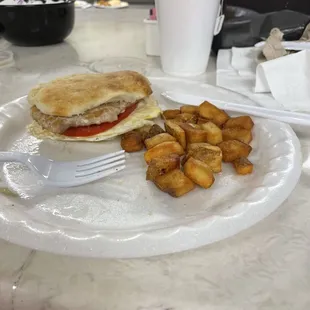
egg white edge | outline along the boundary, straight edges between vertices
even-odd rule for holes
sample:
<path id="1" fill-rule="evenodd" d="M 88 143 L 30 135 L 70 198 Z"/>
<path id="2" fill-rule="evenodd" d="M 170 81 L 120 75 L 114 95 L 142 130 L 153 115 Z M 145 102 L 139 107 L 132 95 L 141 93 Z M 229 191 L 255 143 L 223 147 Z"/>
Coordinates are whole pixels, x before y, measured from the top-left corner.
<path id="1" fill-rule="evenodd" d="M 47 139 L 65 141 L 83 141 L 94 142 L 108 140 L 123 134 L 130 131 L 144 126 L 145 125 L 151 125 L 155 123 L 149 120 L 156 118 L 160 115 L 161 111 L 158 105 L 156 100 L 151 96 L 139 103 L 137 109 L 125 119 L 118 124 L 114 127 L 107 131 L 93 136 L 87 137 L 70 137 L 58 134 L 53 133 L 43 128 L 35 121 L 34 121 L 29 125 L 27 127 L 28 132 L 35 137 L 42 140 Z"/>

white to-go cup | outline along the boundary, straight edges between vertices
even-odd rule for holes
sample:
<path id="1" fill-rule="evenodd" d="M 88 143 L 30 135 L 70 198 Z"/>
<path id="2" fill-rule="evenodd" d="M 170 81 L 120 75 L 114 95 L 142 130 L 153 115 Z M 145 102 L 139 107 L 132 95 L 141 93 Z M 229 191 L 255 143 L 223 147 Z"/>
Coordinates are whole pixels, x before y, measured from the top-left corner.
<path id="1" fill-rule="evenodd" d="M 222 10 L 222 0 L 156 0 L 157 17 L 159 22 L 160 46 L 160 52 L 162 67 L 163 71 L 170 75 L 186 77 L 195 76 L 202 74 L 206 71 L 210 54 L 213 37 L 220 32 L 224 18 L 221 14 Z"/>

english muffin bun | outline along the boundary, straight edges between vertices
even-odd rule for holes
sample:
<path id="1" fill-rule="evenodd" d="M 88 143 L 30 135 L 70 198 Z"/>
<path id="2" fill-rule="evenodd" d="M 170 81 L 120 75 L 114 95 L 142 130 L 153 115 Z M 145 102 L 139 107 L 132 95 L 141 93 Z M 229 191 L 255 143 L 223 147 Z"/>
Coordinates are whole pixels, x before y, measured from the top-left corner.
<path id="1" fill-rule="evenodd" d="M 119 101 L 135 102 L 151 95 L 152 91 L 149 81 L 139 73 L 131 71 L 120 71 L 116 72 L 99 74 L 77 74 L 57 79 L 45 84 L 41 84 L 31 90 L 28 96 L 28 101 L 32 106 L 34 105 L 44 114 L 55 116 L 69 117 L 81 114 L 88 110 L 99 106 L 105 103 Z"/>

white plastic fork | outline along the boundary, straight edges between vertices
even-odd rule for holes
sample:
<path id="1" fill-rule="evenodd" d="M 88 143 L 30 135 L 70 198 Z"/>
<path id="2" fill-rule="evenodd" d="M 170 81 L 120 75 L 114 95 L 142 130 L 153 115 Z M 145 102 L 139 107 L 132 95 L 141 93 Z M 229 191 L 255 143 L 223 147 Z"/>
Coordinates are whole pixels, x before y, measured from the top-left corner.
<path id="1" fill-rule="evenodd" d="M 286 49 L 295 51 L 310 50 L 310 42 L 304 41 L 281 41 L 282 46 Z M 256 42 L 255 47 L 261 48 L 267 43 L 264 41 L 262 41 L 257 43 Z"/>
<path id="2" fill-rule="evenodd" d="M 208 100 L 214 104 L 219 108 L 227 111 L 243 113 L 272 120 L 280 121 L 285 123 L 297 125 L 310 126 L 310 114 L 281 110 L 277 110 L 265 108 L 257 106 L 252 106 L 234 103 L 230 103 L 225 101 L 217 100 L 199 96 L 188 94 L 181 93 L 173 91 L 166 91 L 160 94 L 171 101 L 183 104 L 200 105 L 203 101 Z"/>
<path id="3" fill-rule="evenodd" d="M 30 169 L 40 175 L 42 180 L 48 185 L 59 187 L 70 187 L 77 186 L 92 182 L 96 180 L 101 179 L 122 170 L 125 168 L 125 155 L 124 151 L 118 151 L 118 152 L 106 154 L 102 156 L 85 160 L 69 162 L 70 161 L 56 161 L 42 156 L 16 152 L 0 152 L 0 162 L 17 162 L 25 164 Z"/>

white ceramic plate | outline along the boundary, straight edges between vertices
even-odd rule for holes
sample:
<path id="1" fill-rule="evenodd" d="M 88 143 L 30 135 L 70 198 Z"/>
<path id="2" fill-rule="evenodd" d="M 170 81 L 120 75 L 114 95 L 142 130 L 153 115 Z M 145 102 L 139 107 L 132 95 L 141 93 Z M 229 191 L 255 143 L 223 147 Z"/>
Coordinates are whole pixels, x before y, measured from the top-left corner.
<path id="1" fill-rule="evenodd" d="M 99 5 L 101 4 L 95 3 L 93 6 L 97 8 L 106 9 L 119 9 L 128 7 L 130 5 L 126 2 L 124 2 L 122 1 L 119 5 L 109 6 Z"/>
<path id="2" fill-rule="evenodd" d="M 150 182 L 145 181 L 146 166 L 143 159 L 143 152 L 127 155 L 127 169 L 109 178 L 88 185 L 70 189 L 44 188 L 35 175 L 16 163 L 6 163 L 3 168 L 3 180 L 18 193 L 19 197 L 10 196 L 5 193 L 0 194 L 0 238 L 28 247 L 60 254 L 93 257 L 143 257 L 187 250 L 215 242 L 233 235 L 253 225 L 273 212 L 289 195 L 298 181 L 301 171 L 301 155 L 299 141 L 290 127 L 282 123 L 254 118 L 255 122 L 253 149 L 250 159 L 255 165 L 255 173 L 249 176 L 237 176 L 230 165 L 225 165 L 222 173 L 216 176 L 215 186 L 208 190 L 197 188 L 186 196 L 176 199 L 160 191 Z M 38 140 L 28 135 L 26 127 L 30 120 L 26 99 L 22 98 L 0 107 L 0 150 L 12 150 L 39 154 L 60 160 L 81 159 L 120 149 L 119 139 L 102 143 L 68 143 Z M 153 88 L 162 108 L 172 108 L 177 105 L 166 102 L 157 95 L 166 90 L 187 91 L 193 94 L 207 96 L 216 100 L 227 100 L 247 104 L 254 104 L 240 95 L 214 87 L 181 80 L 165 78 L 152 78 Z"/>

